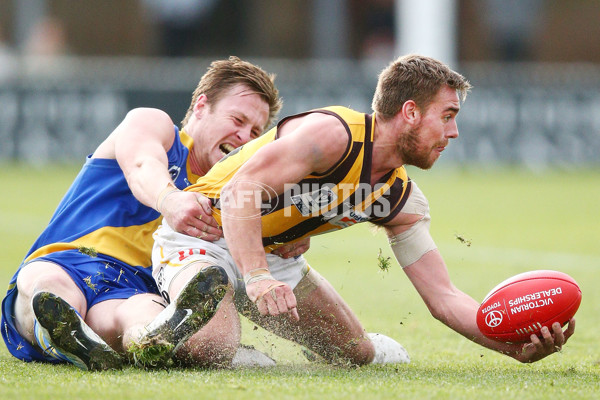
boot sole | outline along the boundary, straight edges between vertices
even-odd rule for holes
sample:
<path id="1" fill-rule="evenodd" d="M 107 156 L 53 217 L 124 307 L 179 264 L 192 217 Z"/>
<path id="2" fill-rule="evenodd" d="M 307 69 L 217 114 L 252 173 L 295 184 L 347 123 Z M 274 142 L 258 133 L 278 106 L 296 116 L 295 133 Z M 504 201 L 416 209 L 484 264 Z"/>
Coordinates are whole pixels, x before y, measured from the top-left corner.
<path id="1" fill-rule="evenodd" d="M 113 369 L 120 369 L 124 366 L 121 357 L 88 327 L 83 325 L 80 318 L 72 307 L 61 298 L 49 292 L 38 292 L 33 296 L 32 303 L 35 316 L 39 324 L 47 333 L 56 349 L 65 354 L 74 365 L 86 370 L 95 371 Z"/>
<path id="2" fill-rule="evenodd" d="M 129 348 L 129 352 L 133 359 L 134 364 L 146 368 L 164 368 L 170 366 L 173 362 L 172 358 L 178 348 L 210 321 L 217 311 L 219 306 L 227 291 L 228 278 L 224 269 L 217 266 L 210 266 L 201 270 L 185 287 L 175 301 L 176 310 L 172 317 L 163 324 L 147 334 L 139 342 L 134 344 Z"/>

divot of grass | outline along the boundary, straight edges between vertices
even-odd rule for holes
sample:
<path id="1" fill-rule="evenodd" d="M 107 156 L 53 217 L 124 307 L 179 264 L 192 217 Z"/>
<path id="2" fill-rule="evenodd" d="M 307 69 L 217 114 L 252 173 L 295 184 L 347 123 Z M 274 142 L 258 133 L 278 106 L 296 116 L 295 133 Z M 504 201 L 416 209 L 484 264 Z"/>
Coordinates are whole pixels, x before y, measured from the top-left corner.
<path id="1" fill-rule="evenodd" d="M 93 258 L 96 257 L 97 257 L 97 250 L 93 247 L 89 247 L 81 245 L 82 246 L 78 246 L 78 251 L 83 254 L 87 255 Z"/>
<path id="2" fill-rule="evenodd" d="M 146 369 L 167 368 L 173 365 L 173 361 L 172 357 L 174 346 L 155 337 L 146 342 L 141 342 L 133 343 L 127 350 L 127 354 L 130 361 L 134 366 Z"/>
<path id="3" fill-rule="evenodd" d="M 388 271 L 391 266 L 391 257 L 384 257 L 382 254 L 382 250 L 383 249 L 379 248 L 379 253 L 377 258 L 378 260 L 378 266 L 380 270 L 384 271 Z"/>

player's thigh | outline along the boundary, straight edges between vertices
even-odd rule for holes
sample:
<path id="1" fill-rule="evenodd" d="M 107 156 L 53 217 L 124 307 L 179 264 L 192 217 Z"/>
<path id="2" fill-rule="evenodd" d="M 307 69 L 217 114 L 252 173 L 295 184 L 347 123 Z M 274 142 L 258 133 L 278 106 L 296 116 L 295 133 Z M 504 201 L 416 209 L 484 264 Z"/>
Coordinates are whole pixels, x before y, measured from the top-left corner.
<path id="1" fill-rule="evenodd" d="M 243 311 L 250 319 L 269 330 L 283 337 L 304 345 L 320 354 L 330 361 L 343 362 L 360 365 L 370 362 L 374 356 L 374 349 L 357 317 L 345 301 L 327 280 L 318 273 L 315 269 L 311 268 L 294 289 L 300 321 L 295 322 L 288 318 L 260 316 L 255 306 L 247 301 Z"/>
<path id="2" fill-rule="evenodd" d="M 315 332 L 317 337 L 319 331 L 327 332 L 330 339 L 335 345 L 344 345 L 350 341 L 359 340 L 365 337 L 364 329 L 357 316 L 346 302 L 330 283 L 315 270 L 311 269 L 294 290 L 297 298 L 298 311 L 302 318 L 298 323 L 304 332 Z M 312 340 L 321 338 L 308 338 Z"/>
<path id="3" fill-rule="evenodd" d="M 85 316 L 87 303 L 83 294 L 68 273 L 60 266 L 51 262 L 45 261 L 35 261 L 28 264 L 21 269 L 17 278 L 17 295 L 14 308 L 15 316 L 15 324 L 19 333 L 29 340 L 33 340 L 33 321 L 34 317 L 31 305 L 31 301 L 34 294 L 40 291 L 48 291 L 61 297 L 82 315 Z"/>

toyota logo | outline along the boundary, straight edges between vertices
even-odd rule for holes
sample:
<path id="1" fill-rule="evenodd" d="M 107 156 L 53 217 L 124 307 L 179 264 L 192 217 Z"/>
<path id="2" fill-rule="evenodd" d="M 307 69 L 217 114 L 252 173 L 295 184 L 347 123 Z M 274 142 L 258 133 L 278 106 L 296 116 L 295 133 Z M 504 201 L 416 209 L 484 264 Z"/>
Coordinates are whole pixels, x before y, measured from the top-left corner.
<path id="1" fill-rule="evenodd" d="M 485 320 L 486 325 L 489 327 L 493 328 L 498 326 L 502 323 L 503 317 L 502 313 L 498 311 L 491 311 L 490 313 L 486 315 Z"/>

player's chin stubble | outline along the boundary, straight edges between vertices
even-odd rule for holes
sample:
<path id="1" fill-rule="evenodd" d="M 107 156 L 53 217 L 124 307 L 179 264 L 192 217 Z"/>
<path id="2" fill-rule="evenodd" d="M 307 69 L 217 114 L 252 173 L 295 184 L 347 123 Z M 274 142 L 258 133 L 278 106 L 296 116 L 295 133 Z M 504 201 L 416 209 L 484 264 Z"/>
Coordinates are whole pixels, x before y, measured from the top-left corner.
<path id="1" fill-rule="evenodd" d="M 425 170 L 430 169 L 433 165 L 437 157 L 432 160 L 431 158 L 432 150 L 424 151 L 419 145 L 419 127 L 417 127 L 410 129 L 403 134 L 398 144 L 398 152 L 405 165 L 412 165 Z"/>

